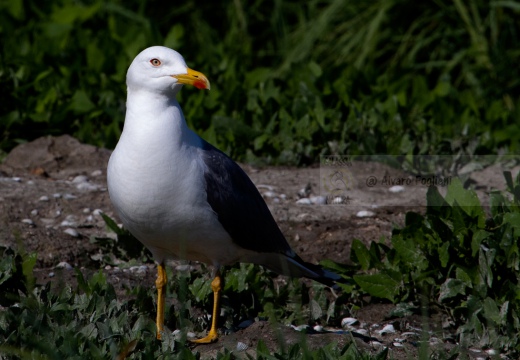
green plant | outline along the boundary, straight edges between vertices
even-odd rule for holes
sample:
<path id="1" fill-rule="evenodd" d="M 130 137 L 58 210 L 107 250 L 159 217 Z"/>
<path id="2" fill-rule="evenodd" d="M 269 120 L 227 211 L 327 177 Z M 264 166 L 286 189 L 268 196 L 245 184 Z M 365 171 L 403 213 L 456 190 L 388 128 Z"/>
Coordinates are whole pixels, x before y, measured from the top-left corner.
<path id="1" fill-rule="evenodd" d="M 445 199 L 440 195 L 436 187 L 430 187 L 427 196 L 428 205 L 426 214 L 407 213 L 405 228 L 394 230 L 389 246 L 375 242 L 368 250 L 360 241 L 354 241 L 352 248 L 352 259 L 358 266 L 360 273 L 352 277 L 361 290 L 371 295 L 398 303 L 412 302 L 428 311 L 432 309 L 446 313 L 453 323 L 453 327 L 462 345 L 477 344 L 516 353 L 520 350 L 516 334 L 520 328 L 518 294 L 520 290 L 519 278 L 520 200 L 520 177 L 514 182 L 510 173 L 506 171 L 505 175 L 508 185 L 509 197 L 499 192 L 490 193 L 490 217 L 486 213 L 475 193 L 462 187 L 460 182 L 455 178 L 449 187 Z"/>

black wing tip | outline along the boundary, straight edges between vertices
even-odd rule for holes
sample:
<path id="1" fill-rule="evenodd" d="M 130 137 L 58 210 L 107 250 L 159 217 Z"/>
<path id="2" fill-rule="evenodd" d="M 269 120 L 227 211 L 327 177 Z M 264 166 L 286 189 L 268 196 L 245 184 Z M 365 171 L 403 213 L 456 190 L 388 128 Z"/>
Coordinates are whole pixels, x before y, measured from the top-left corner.
<path id="1" fill-rule="evenodd" d="M 296 263 L 299 267 L 301 272 L 300 275 L 301 276 L 308 278 L 321 283 L 334 289 L 335 290 L 339 290 L 342 288 L 337 284 L 343 284 L 347 285 L 351 283 L 348 280 L 341 276 L 331 271 L 325 269 L 321 266 L 306 262 L 302 260 L 299 256 L 295 255 L 296 256 L 290 257 L 291 262 Z"/>

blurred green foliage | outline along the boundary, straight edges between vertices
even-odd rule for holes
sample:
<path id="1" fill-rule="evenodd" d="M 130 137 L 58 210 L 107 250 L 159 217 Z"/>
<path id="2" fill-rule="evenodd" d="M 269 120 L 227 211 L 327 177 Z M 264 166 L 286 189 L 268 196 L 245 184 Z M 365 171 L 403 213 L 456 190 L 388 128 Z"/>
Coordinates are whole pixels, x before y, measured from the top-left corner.
<path id="1" fill-rule="evenodd" d="M 519 146 L 520 42 L 520 4 L 514 1 L 456 0 L 411 1 L 405 0 L 348 1 L 340 0 L 275 0 L 199 2 L 191 1 L 167 5 L 158 1 L 78 0 L 13 0 L 0 3 L 0 150 L 7 151 L 18 143 L 46 134 L 71 133 L 82 141 L 108 147 L 115 146 L 124 119 L 126 70 L 135 55 L 146 47 L 161 44 L 181 51 L 190 67 L 204 72 L 213 84 L 210 93 L 185 88 L 180 98 L 188 123 L 206 139 L 240 160 L 301 164 L 315 162 L 320 154 L 399 154 L 516 152 Z"/>

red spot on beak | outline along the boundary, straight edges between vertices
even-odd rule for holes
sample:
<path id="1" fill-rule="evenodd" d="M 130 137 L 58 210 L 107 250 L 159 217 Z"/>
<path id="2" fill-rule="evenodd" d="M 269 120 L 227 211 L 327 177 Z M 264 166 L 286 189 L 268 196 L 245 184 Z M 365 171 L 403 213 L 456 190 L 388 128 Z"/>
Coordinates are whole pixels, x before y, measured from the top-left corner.
<path id="1" fill-rule="evenodd" d="M 205 82 L 200 80 L 196 80 L 195 82 L 194 80 L 193 86 L 197 88 L 198 89 L 206 89 L 207 87 L 206 83 Z"/>

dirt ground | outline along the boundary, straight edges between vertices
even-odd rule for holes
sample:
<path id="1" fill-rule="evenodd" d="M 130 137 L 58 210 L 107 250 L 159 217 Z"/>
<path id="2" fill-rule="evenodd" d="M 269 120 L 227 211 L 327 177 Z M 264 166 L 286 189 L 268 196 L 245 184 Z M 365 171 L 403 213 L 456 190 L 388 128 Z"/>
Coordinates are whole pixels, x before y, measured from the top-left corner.
<path id="1" fill-rule="evenodd" d="M 107 228 L 99 213 L 103 212 L 116 219 L 106 188 L 106 167 L 111 151 L 83 144 L 69 136 L 41 138 L 13 149 L 0 167 L 0 245 L 18 247 L 38 254 L 36 273 L 39 282 L 53 281 L 53 275 L 60 263 L 95 271 L 91 266 L 90 256 L 98 254 L 100 249 L 89 241 L 90 236 L 115 236 L 107 233 Z M 306 261 L 317 263 L 321 259 L 329 259 L 343 263 L 349 263 L 351 241 L 356 238 L 366 243 L 390 238 L 394 226 L 403 226 L 406 211 L 424 212 L 427 187 L 413 176 L 380 163 L 348 161 L 340 165 L 341 184 L 340 195 L 324 185 L 335 173 L 325 165 L 306 168 L 272 167 L 262 169 L 243 166 L 263 195 L 280 227 L 295 251 Z M 243 353 L 251 353 L 261 338 L 272 350 L 280 348 L 280 339 L 287 344 L 300 341 L 304 336 L 310 349 L 332 342 L 343 344 L 350 340 L 352 335 L 361 348 L 377 353 L 384 347 L 389 347 L 393 359 L 417 358 L 421 330 L 425 320 L 415 316 L 390 320 L 386 317 L 393 305 L 372 303 L 355 312 L 356 324 L 348 331 L 301 333 L 289 327 L 274 327 L 267 322 L 259 321 L 236 333 L 221 336 L 217 343 L 196 348 L 204 358 L 211 358 L 224 347 L 237 351 L 237 344 L 242 343 L 248 347 Z M 109 280 L 122 292 L 123 286 L 146 282 L 153 287 L 155 276 L 154 267 L 146 266 L 137 271 L 121 272 L 114 269 L 103 269 Z M 490 189 L 505 189 L 501 168 L 491 166 L 471 173 L 471 180 L 483 200 Z M 443 318 L 430 317 L 428 325 L 431 331 L 427 339 L 433 347 L 440 346 L 448 349 L 453 346 L 453 336 L 443 329 Z M 469 349 L 468 356 L 487 358 L 477 349 Z M 377 186 L 367 186 L 369 178 L 378 180 Z M 381 330 L 391 324 L 395 332 Z M 74 282 L 71 271 L 69 277 L 64 280 Z M 324 205 L 325 201 L 342 203 Z"/>

